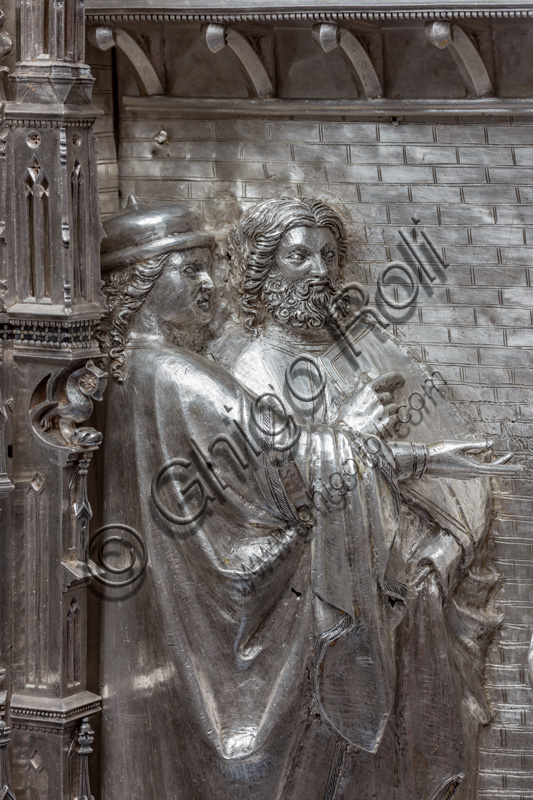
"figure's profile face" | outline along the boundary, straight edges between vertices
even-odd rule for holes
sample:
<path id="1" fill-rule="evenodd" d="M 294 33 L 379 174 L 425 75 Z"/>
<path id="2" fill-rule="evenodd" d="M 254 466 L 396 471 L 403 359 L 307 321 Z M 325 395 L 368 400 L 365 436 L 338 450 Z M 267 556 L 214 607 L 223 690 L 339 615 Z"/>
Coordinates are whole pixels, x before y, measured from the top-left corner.
<path id="1" fill-rule="evenodd" d="M 331 279 L 336 280 L 338 276 L 338 250 L 337 243 L 333 234 L 328 228 L 319 227 L 297 226 L 284 233 L 277 248 L 275 256 L 275 265 L 284 277 L 294 280 L 305 278 L 315 278 L 319 280 L 328 275 Z"/>
<path id="2" fill-rule="evenodd" d="M 162 272 L 146 300 L 160 319 L 170 321 L 175 325 L 189 326 L 193 324 L 204 325 L 211 319 L 211 303 L 214 286 L 211 275 L 212 271 L 212 259 L 210 250 L 205 246 L 171 253 L 166 261 Z"/>

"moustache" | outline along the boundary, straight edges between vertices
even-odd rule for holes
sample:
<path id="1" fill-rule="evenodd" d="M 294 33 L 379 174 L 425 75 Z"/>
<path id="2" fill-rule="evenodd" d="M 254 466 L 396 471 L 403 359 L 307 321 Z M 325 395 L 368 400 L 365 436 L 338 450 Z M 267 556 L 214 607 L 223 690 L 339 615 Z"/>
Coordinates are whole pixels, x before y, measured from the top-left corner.
<path id="1" fill-rule="evenodd" d="M 336 288 L 332 280 L 328 277 L 319 279 L 317 278 L 305 278 L 301 279 L 295 283 L 295 290 L 298 297 L 302 299 L 306 299 L 311 296 L 317 298 L 325 298 L 329 299 L 336 293 Z"/>

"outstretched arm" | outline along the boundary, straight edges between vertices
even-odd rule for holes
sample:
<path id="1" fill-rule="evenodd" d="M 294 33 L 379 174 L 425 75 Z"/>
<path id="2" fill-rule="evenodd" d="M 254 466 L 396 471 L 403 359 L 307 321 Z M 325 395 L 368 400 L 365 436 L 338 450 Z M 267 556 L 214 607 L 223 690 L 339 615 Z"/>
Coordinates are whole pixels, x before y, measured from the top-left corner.
<path id="1" fill-rule="evenodd" d="M 511 465 L 507 463 L 512 457 L 511 452 L 491 462 L 493 441 L 458 441 L 444 441 L 428 445 L 403 442 L 389 442 L 388 446 L 392 452 L 398 469 L 398 481 L 414 478 L 419 478 L 423 475 L 434 477 L 446 477 L 465 480 L 481 477 L 512 476 L 520 473 L 524 468 L 520 465 Z M 471 457 L 485 453 L 484 461 L 480 461 Z"/>

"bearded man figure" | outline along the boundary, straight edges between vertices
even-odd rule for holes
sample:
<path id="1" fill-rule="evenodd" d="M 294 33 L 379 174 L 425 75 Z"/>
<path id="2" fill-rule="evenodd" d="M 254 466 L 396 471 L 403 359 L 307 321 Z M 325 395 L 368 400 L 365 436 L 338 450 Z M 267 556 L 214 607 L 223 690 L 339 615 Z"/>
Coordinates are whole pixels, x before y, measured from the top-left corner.
<path id="1" fill-rule="evenodd" d="M 392 703 L 394 630 L 402 614 L 404 586 L 401 566 L 395 561 L 398 483 L 413 471 L 413 452 L 401 448 L 366 457 L 362 444 L 337 425 L 296 424 L 246 390 L 224 369 L 193 351 L 203 344 L 211 316 L 213 238 L 202 231 L 197 215 L 175 203 L 140 204 L 132 199 L 124 211 L 106 220 L 102 256 L 108 311 L 98 334 L 113 378 L 108 392 L 104 450 L 103 519 L 111 537 L 99 545 L 108 571 L 120 576 L 132 553 L 117 546 L 117 533 L 134 530 L 146 553 L 146 570 L 135 583 L 104 584 L 101 632 L 103 795 L 109 800 L 127 797 L 252 800 L 321 800 L 337 792 L 349 740 L 372 750 L 382 736 Z M 309 509 L 308 484 L 327 482 L 341 464 L 350 492 L 337 510 Z M 446 454 L 426 452 L 425 465 L 439 473 L 457 467 L 461 444 Z M 365 531 L 356 560 L 348 537 L 339 537 L 347 521 Z M 486 470 L 486 466 L 468 461 L 468 470 Z"/>
<path id="2" fill-rule="evenodd" d="M 101 634 L 102 730 L 102 795 L 108 800 L 142 797 L 199 800 L 319 800 L 352 796 L 351 759 L 381 749 L 395 701 L 395 631 L 405 612 L 408 591 L 398 532 L 401 520 L 400 485 L 429 475 L 474 478 L 512 468 L 465 458 L 464 453 L 486 451 L 486 443 L 448 442 L 427 446 L 392 442 L 375 451 L 354 430 L 361 398 L 345 400 L 333 424 L 285 415 L 281 395 L 250 392 L 223 368 L 194 350 L 204 347 L 211 318 L 213 237 L 202 231 L 199 216 L 175 202 L 142 204 L 132 200 L 124 211 L 106 220 L 102 256 L 108 311 L 98 334 L 113 377 L 108 391 L 104 446 L 103 529 L 110 537 L 98 542 L 105 572 L 103 593 Z M 296 323 L 319 325 L 329 287 L 325 277 L 299 292 L 309 311 Z M 117 582 L 128 570 L 134 545 L 118 546 L 122 531 L 128 531 L 145 552 L 145 571 Z M 334 242 L 318 228 L 315 245 L 333 263 Z M 335 491 L 322 498 L 321 486 Z"/>
<path id="3" fill-rule="evenodd" d="M 324 714 L 309 718 L 307 734 L 295 754 L 299 775 L 312 774 L 318 759 L 331 759 L 329 785 L 322 797 L 357 800 L 426 800 L 451 797 L 459 789 L 461 799 L 474 797 L 478 727 L 491 719 L 482 684 L 483 661 L 489 638 L 498 621 L 487 602 L 496 579 L 483 563 L 483 545 L 490 519 L 489 481 L 478 478 L 465 485 L 458 480 L 420 477 L 415 471 L 400 487 L 401 492 L 396 575 L 404 575 L 406 590 L 388 598 L 395 607 L 407 605 L 395 638 L 395 671 L 383 670 L 384 640 L 375 629 L 376 640 L 345 648 L 337 641 L 336 679 L 337 703 L 345 706 L 337 725 L 324 724 Z M 347 292 L 343 292 L 347 244 L 344 222 L 332 208 L 319 200 L 268 200 L 248 210 L 232 229 L 229 239 L 233 286 L 240 299 L 239 317 L 210 348 L 210 353 L 255 395 L 275 395 L 299 424 L 344 425 L 360 434 L 384 433 L 399 402 L 407 408 L 409 395 L 426 391 L 429 409 L 417 422 L 416 429 L 396 426 L 396 439 L 408 436 L 422 442 L 470 436 L 467 426 L 431 380 L 429 373 L 387 333 L 363 316 L 358 326 L 352 326 Z M 356 695 L 349 692 L 349 680 L 366 659 L 367 671 L 376 672 L 366 689 L 395 698 L 383 717 L 383 725 L 365 740 L 356 727 L 361 724 Z M 327 482 L 312 484 L 311 493 L 316 505 L 337 513 L 343 484 L 338 472 Z M 353 528 L 353 560 L 364 559 L 368 527 Z M 329 519 L 342 539 L 339 519 Z"/>
<path id="4" fill-rule="evenodd" d="M 242 308 L 248 316 L 246 322 L 250 329 L 257 327 L 262 305 L 267 315 L 278 322 L 295 328 L 316 330 L 324 327 L 328 321 L 333 297 L 340 287 L 338 272 L 335 268 L 337 260 L 344 258 L 346 245 L 344 227 L 338 215 L 322 202 L 302 202 L 300 206 L 282 201 L 272 201 L 255 208 L 253 214 L 254 220 L 261 230 L 261 243 L 248 256 L 242 288 Z M 237 267 L 246 258 L 247 248 L 240 231 L 245 230 L 247 215 L 229 236 L 233 263 Z M 309 269 L 305 263 L 305 252 L 309 248 L 322 255 L 322 259 L 316 259 Z"/>
<path id="5" fill-rule="evenodd" d="M 360 481 L 357 466 L 367 461 L 362 445 L 340 427 L 290 422 L 239 384 L 227 371 L 200 355 L 211 318 L 213 238 L 202 231 L 199 216 L 176 203 L 139 204 L 132 198 L 125 210 L 104 222 L 102 265 L 108 310 L 98 333 L 113 378 L 108 392 L 104 447 L 103 522 L 111 537 L 100 544 L 110 576 L 103 589 L 101 636 L 103 795 L 109 800 L 129 797 L 252 800 L 320 800 L 336 791 L 348 739 L 372 748 L 382 735 L 393 697 L 393 634 L 403 608 L 403 574 L 394 559 L 398 481 L 412 472 L 413 453 L 400 450 L 372 456 Z M 341 463 L 351 490 L 339 511 L 317 512 L 317 527 L 307 493 L 308 482 L 324 483 Z M 135 583 L 111 580 L 130 562 L 131 550 L 119 547 L 117 539 L 124 530 L 135 532 L 146 553 L 146 570 Z M 335 541 L 346 516 L 366 532 L 355 563 L 348 542 Z M 436 471 L 453 469 L 459 450 L 453 446 L 443 467 L 440 453 L 426 453 L 428 469 L 435 455 Z M 314 759 L 311 770 L 302 769 L 301 748 Z M 332 720 L 329 726 L 309 725 L 316 715 Z M 346 686 L 340 695 L 336 688 L 339 678 Z M 469 461 L 469 470 L 488 468 Z M 354 616 L 355 596 L 359 597 L 357 621 Z"/>

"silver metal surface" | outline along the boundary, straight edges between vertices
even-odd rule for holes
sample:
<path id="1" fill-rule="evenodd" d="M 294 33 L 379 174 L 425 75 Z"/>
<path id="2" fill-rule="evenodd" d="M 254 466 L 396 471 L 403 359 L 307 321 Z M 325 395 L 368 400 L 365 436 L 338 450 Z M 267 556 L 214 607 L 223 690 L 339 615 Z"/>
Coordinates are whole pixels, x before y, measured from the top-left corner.
<path id="1" fill-rule="evenodd" d="M 531 228 L 533 224 L 531 3 L 348 2 L 155 0 L 5 0 L 0 23 L 0 796 L 10 800 L 125 800 L 130 797 L 255 800 L 514 800 L 530 797 L 533 779 L 531 473 L 513 466 L 517 460 L 531 467 Z M 90 46 L 85 64 L 85 18 Z"/>
<path id="2" fill-rule="evenodd" d="M 122 0 L 87 0 L 88 11 L 91 15 L 99 13 L 139 13 L 162 12 L 184 15 L 222 13 L 237 15 L 244 13 L 287 14 L 333 14 L 337 12 L 356 15 L 365 18 L 376 16 L 395 19 L 422 18 L 428 14 L 435 15 L 441 12 L 467 17 L 496 14 L 528 14 L 528 6 L 519 0 L 503 3 L 499 0 L 475 0 L 461 4 L 454 0 L 442 0 L 437 4 L 432 0 L 398 0 L 394 4 L 387 0 L 374 0 L 370 9 L 367 4 L 354 2 L 350 0 L 338 0 L 332 11 L 322 0 L 276 0 L 275 4 L 261 0 L 238 1 L 231 4 L 231 10 L 225 0 L 185 0 L 180 9 L 176 9 L 173 0 L 129 0 L 126 9 Z"/>
<path id="3" fill-rule="evenodd" d="M 78 723 L 99 711 L 100 697 L 87 689 L 86 643 L 88 571 L 85 565 L 91 507 L 88 500 L 87 479 L 90 460 L 103 437 L 93 426 L 83 424 L 92 413 L 92 400 L 101 399 L 106 375 L 95 362 L 101 355 L 92 336 L 91 326 L 101 313 L 99 267 L 100 232 L 96 178 L 97 168 L 93 124 L 100 112 L 91 103 L 92 76 L 84 60 L 85 33 L 83 5 L 78 2 L 8 3 L 7 16 L 17 33 L 17 60 L 3 95 L 0 174 L 2 182 L 0 279 L 3 299 L 1 369 L 3 403 L 0 469 L 5 465 L 15 490 L 2 499 L 2 561 L 1 654 L 5 677 L 1 704 L 10 728 L 2 726 L 2 762 L 7 759 L 8 733 L 12 783 L 3 764 L 0 794 L 10 797 L 60 798 L 90 797 L 86 768 L 87 752 Z M 6 54 L 6 35 L 2 33 L 1 51 Z"/>
<path id="4" fill-rule="evenodd" d="M 110 798 L 131 794 L 198 797 L 264 798 L 439 797 L 475 771 L 475 739 L 479 722 L 488 715 L 481 682 L 463 671 L 482 668 L 482 652 L 471 658 L 481 627 L 487 636 L 495 622 L 486 608 L 490 572 L 473 598 L 461 594 L 469 575 L 485 575 L 481 554 L 488 521 L 488 486 L 482 476 L 517 473 L 503 458 L 490 464 L 490 443 L 465 439 L 466 427 L 446 400 L 440 397 L 429 419 L 417 429 L 417 444 L 374 434 L 392 422 L 398 403 L 430 376 L 391 339 L 366 321 L 356 337 L 363 361 L 355 368 L 334 323 L 335 300 L 342 296 L 346 236 L 342 219 L 319 201 L 269 201 L 248 211 L 230 234 L 234 295 L 241 320 L 229 321 L 224 332 L 209 331 L 213 293 L 211 250 L 191 242 L 184 209 L 161 204 L 160 217 L 174 220 L 175 237 L 166 256 L 125 263 L 108 274 L 104 287 L 109 309 L 99 334 L 115 378 L 108 392 L 105 436 L 104 525 L 122 524 L 141 533 L 149 563 L 135 587 L 107 588 L 102 606 L 103 795 Z M 144 228 L 156 248 L 159 232 L 150 224 L 159 206 L 138 206 L 106 221 L 106 259 L 113 261 Z M 196 353 L 210 337 L 210 360 Z M 347 303 L 338 303 L 348 327 L 351 317 Z M 489 452 L 485 464 L 468 454 Z M 116 569 L 125 555 L 116 552 Z"/>
<path id="5" fill-rule="evenodd" d="M 334 24 L 319 24 L 313 28 L 313 35 L 315 39 L 325 52 L 330 52 L 339 47 L 342 51 L 356 83 L 361 83 L 365 97 L 370 99 L 381 97 L 383 92 L 380 80 L 368 55 L 358 39 L 348 29 L 340 28 Z"/>

